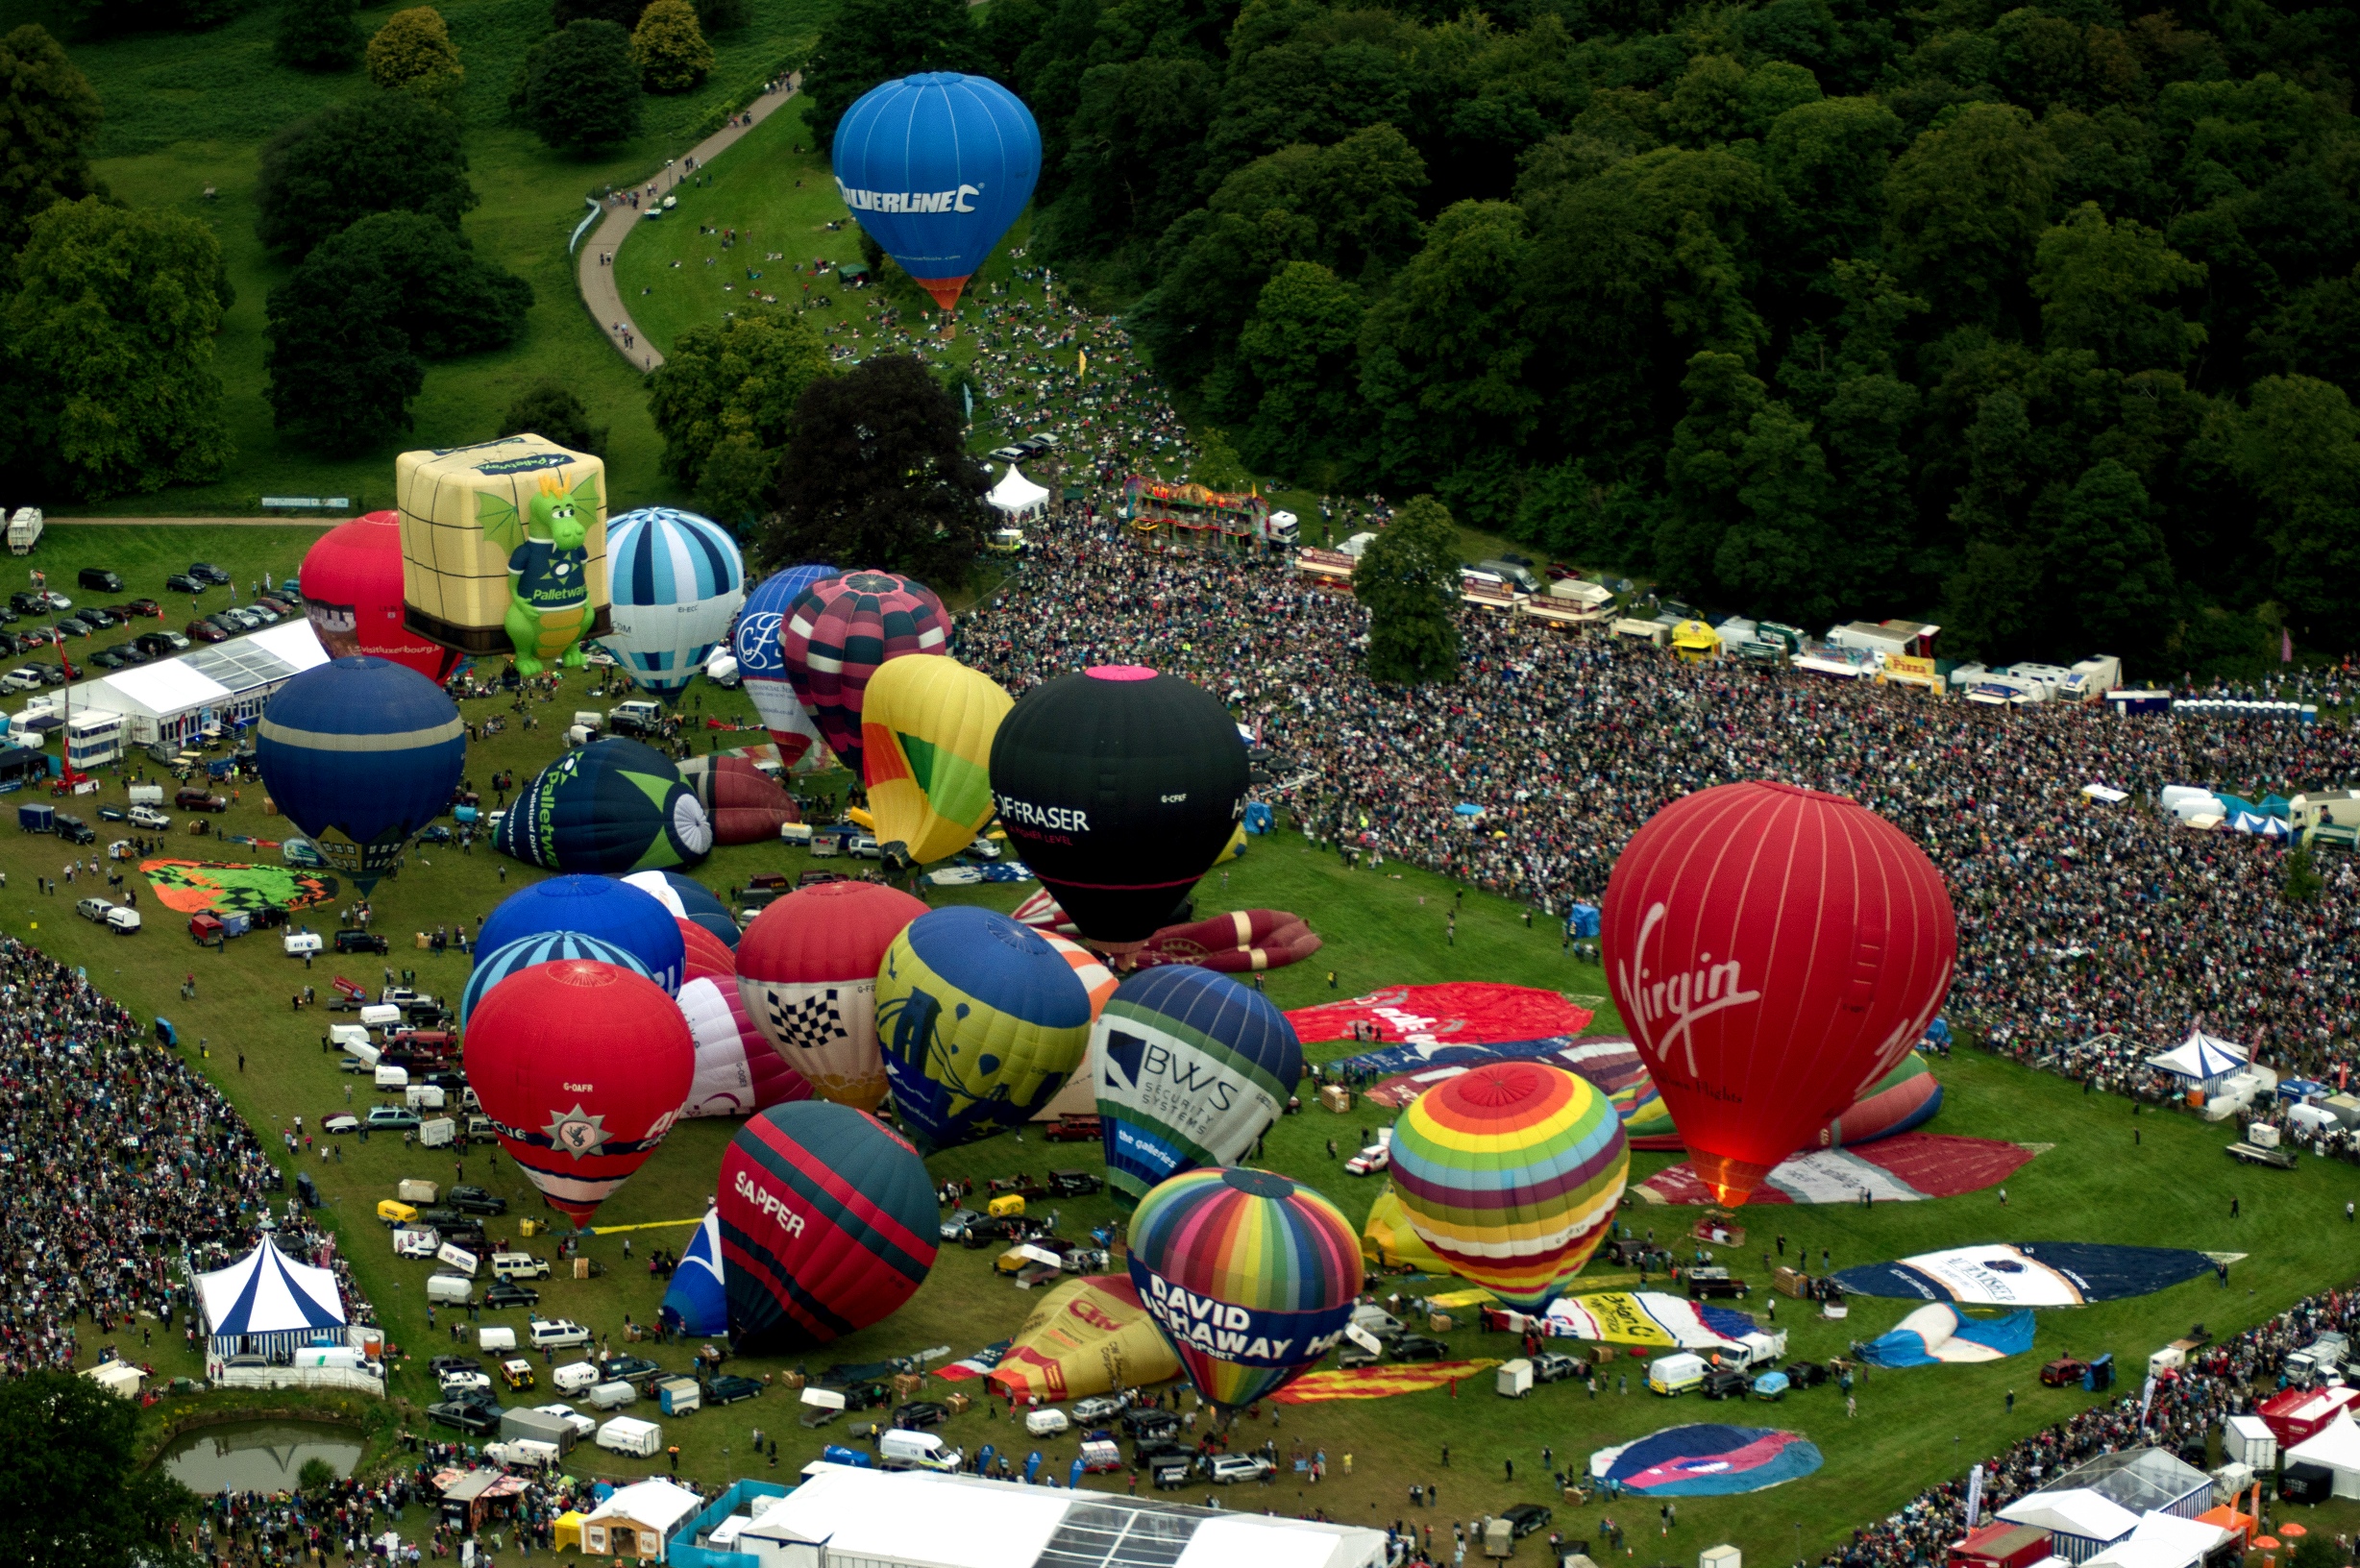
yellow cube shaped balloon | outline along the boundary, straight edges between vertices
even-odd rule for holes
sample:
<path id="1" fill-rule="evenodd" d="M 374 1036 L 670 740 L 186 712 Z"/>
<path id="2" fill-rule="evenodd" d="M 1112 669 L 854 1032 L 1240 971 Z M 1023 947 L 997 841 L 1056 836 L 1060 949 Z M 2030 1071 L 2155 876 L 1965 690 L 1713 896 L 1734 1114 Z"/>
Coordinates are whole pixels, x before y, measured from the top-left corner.
<path id="1" fill-rule="evenodd" d="M 396 466 L 407 627 L 442 645 L 477 655 L 513 651 L 518 672 L 533 675 L 553 661 L 574 667 L 585 662 L 580 642 L 609 630 L 610 611 L 605 546 L 605 491 L 602 461 L 529 433 L 469 447 L 402 453 Z"/>

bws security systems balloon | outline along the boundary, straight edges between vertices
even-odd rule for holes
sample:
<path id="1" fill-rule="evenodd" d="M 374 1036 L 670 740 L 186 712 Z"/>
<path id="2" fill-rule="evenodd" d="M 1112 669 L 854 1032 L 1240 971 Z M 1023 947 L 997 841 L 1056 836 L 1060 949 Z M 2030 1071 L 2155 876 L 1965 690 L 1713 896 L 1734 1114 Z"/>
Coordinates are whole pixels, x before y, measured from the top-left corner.
<path id="1" fill-rule="evenodd" d="M 951 622 L 939 599 L 920 582 L 891 574 L 863 571 L 816 581 L 794 602 L 781 634 L 781 653 L 800 702 L 834 754 L 857 775 L 862 772 L 862 715 L 868 682 L 887 661 L 909 655 L 944 653 Z"/>
<path id="2" fill-rule="evenodd" d="M 737 946 L 737 973 L 741 994 L 759 1030 L 781 1058 L 802 1074 L 822 1097 L 864 1111 L 873 1111 L 887 1093 L 888 1081 L 879 1051 L 876 1022 L 877 975 L 888 949 L 905 928 L 929 911 L 918 897 L 879 884 L 847 881 L 798 889 L 758 913 Z"/>
<path id="3" fill-rule="evenodd" d="M 820 1345 L 882 1320 L 907 1302 L 926 1278 L 937 1253 L 937 1204 L 931 1177 L 910 1145 L 866 1114 L 822 1100 L 775 1107 L 748 1120 L 722 1159 L 718 1203 L 725 1279 L 733 1344 L 743 1353 L 788 1351 Z"/>
<path id="4" fill-rule="evenodd" d="M 462 774 L 468 733 L 455 706 L 438 686 L 414 671 L 372 656 L 333 660 L 294 676 L 267 700 L 258 728 L 256 757 L 271 798 L 338 870 L 353 877 L 364 894 L 396 866 L 410 844 L 449 804 Z"/>
<path id="5" fill-rule="evenodd" d="M 1180 1170 L 1241 1162 L 1281 1114 L 1302 1072 L 1302 1047 L 1287 1018 L 1266 997 L 1224 976 L 1194 967 L 1176 966 L 1143 971 L 1121 982 L 1094 1027 L 1091 1047 L 1109 1184 L 1119 1196 L 1134 1200 Z"/>
<path id="6" fill-rule="evenodd" d="M 842 197 L 856 220 L 946 312 L 953 309 L 966 281 L 979 269 L 1030 199 L 1041 165 L 1041 136 L 1033 117 L 1018 97 L 988 78 L 948 73 L 925 73 L 881 84 L 854 102 L 838 124 L 831 156 Z"/>
<path id="7" fill-rule="evenodd" d="M 955 905 L 919 918 L 893 942 L 879 969 L 876 991 L 877 1039 L 903 1125 L 933 1148 L 947 1148 L 1021 1125 L 1045 1106 L 1084 1060 L 1093 1019 L 1089 992 L 1077 969 L 1040 934 L 990 910 Z"/>
<path id="8" fill-rule="evenodd" d="M 1513 1060 L 1476 1066 L 1419 1095 L 1396 1125 L 1391 1142 L 1390 1179 L 1414 1230 L 1457 1273 L 1486 1286 L 1512 1308 L 1538 1312 L 1581 1271 L 1608 1232 L 1626 1185 L 1630 1155 L 1611 1101 L 1571 1071 L 1536 1062 Z"/>
<path id="9" fill-rule="evenodd" d="M 1742 1203 L 1774 1165 L 1800 1149 L 1910 1052 L 1942 1002 L 1954 969 L 1957 931 L 1941 873 L 1901 831 L 1851 799 L 1782 784 L 1748 781 L 1699 791 L 1657 812 L 1630 841 L 1612 870 L 1601 916 L 1607 982 L 1702 1177 L 1723 1204 Z"/>
<path id="10" fill-rule="evenodd" d="M 665 696 L 678 692 L 700 672 L 714 649 L 724 642 L 745 598 L 745 568 L 740 549 L 725 528 L 702 516 L 663 506 L 630 510 L 607 522 L 611 603 L 611 629 L 600 639 L 639 689 Z"/>
<path id="11" fill-rule="evenodd" d="M 306 617 L 331 659 L 368 655 L 399 664 L 439 683 L 456 663 L 458 652 L 431 642 L 404 625 L 403 553 L 399 515 L 382 510 L 362 515 L 323 534 L 305 554 L 298 575 Z"/>
<path id="12" fill-rule="evenodd" d="M 1138 666 L 1099 666 L 1037 686 L 1015 704 L 994 739 L 989 772 L 997 810 L 1011 841 L 1087 940 L 1111 951 L 1137 948 L 1171 920 L 1176 907 L 1227 844 L 1243 813 L 1249 771 L 1246 749 L 1221 701 L 1186 681 Z"/>
<path id="13" fill-rule="evenodd" d="M 782 764 L 793 772 L 829 760 L 813 719 L 805 712 L 788 671 L 781 641 L 787 618 L 803 592 L 815 582 L 840 575 L 835 567 L 812 564 L 790 567 L 768 577 L 750 591 L 733 627 L 729 646 L 747 693 L 779 752 Z"/>
<path id="14" fill-rule="evenodd" d="M 966 849 L 994 812 L 989 769 L 993 737 L 1013 703 L 1005 692 L 989 677 L 949 657 L 890 660 L 871 677 L 862 712 L 863 772 L 880 845 L 888 853 L 920 866 Z"/>
<path id="15" fill-rule="evenodd" d="M 1129 1271 L 1141 1299 L 1173 1347 L 1192 1386 L 1207 1400 L 1232 1412 L 1274 1392 L 1318 1361 L 1342 1336 L 1364 1279 L 1358 1239 L 1339 1210 L 1313 1189 L 1272 1172 L 1211 1166 L 1181 1174 L 1156 1187 L 1142 1200 L 1129 1224 Z"/>
<path id="16" fill-rule="evenodd" d="M 493 954 L 520 939 L 553 932 L 574 932 L 610 943 L 635 956 L 646 975 L 669 992 L 676 992 L 683 978 L 684 945 L 675 917 L 657 900 L 640 889 L 607 876 L 571 875 L 547 879 L 513 893 L 492 911 L 479 929 L 479 951 Z"/>
<path id="17" fill-rule="evenodd" d="M 691 1085 L 695 1054 L 689 1029 L 673 998 L 651 981 L 613 966 L 585 960 L 566 960 L 524 969 L 500 983 L 479 1003 L 464 1044 L 465 1070 L 502 1146 L 554 1207 L 582 1224 L 644 1163 L 675 1124 Z"/>

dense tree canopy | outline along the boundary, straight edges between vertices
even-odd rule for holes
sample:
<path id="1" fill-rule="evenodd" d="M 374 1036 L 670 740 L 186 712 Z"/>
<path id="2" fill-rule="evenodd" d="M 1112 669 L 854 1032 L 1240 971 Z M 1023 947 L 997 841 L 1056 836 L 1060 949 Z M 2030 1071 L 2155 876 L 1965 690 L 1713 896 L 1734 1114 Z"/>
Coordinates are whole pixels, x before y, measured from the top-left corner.
<path id="1" fill-rule="evenodd" d="M 647 90 L 661 93 L 686 92 L 701 85 L 712 68 L 716 58 L 702 32 L 695 8 L 686 0 L 651 0 L 632 34 L 632 54 Z"/>
<path id="2" fill-rule="evenodd" d="M 878 83 L 922 71 L 970 71 L 981 68 L 984 59 L 964 0 L 843 0 L 805 73 L 803 91 L 810 103 L 805 118 L 821 149 L 827 149 L 837 124 L 854 101 Z"/>
<path id="3" fill-rule="evenodd" d="M 94 191 L 86 149 L 102 119 L 101 102 L 86 78 L 44 28 L 27 23 L 0 37 L 0 252 L 12 251 L 24 242 L 32 217 L 54 204 L 77 200 Z"/>
<path id="4" fill-rule="evenodd" d="M 518 396 L 503 416 L 498 434 L 535 433 L 574 451 L 603 456 L 609 427 L 593 425 L 589 409 L 573 390 L 554 380 L 542 381 Z"/>
<path id="5" fill-rule="evenodd" d="M 1448 510 L 1429 495 L 1414 498 L 1364 551 L 1353 574 L 1354 596 L 1370 611 L 1366 669 L 1371 678 L 1382 681 L 1414 682 L 1452 678 L 1459 661 L 1458 603 L 1460 560 L 1457 525 Z"/>
<path id="6" fill-rule="evenodd" d="M 356 0 L 283 0 L 274 51 L 279 61 L 296 69 L 317 72 L 339 72 L 354 69 L 362 61 L 366 41 L 355 18 Z"/>
<path id="7" fill-rule="evenodd" d="M 116 1568 L 135 1561 L 160 1568 L 191 1568 L 199 1561 L 179 1540 L 175 1526 L 198 1507 L 198 1500 L 161 1468 L 139 1465 L 138 1405 L 106 1392 L 88 1379 L 59 1371 L 38 1371 L 0 1381 L 0 1485 L 13 1501 L 0 1515 L 0 1559 L 55 1568 Z"/>
<path id="8" fill-rule="evenodd" d="M 799 401 L 814 382 L 831 374 L 827 355 L 818 332 L 799 316 L 764 312 L 691 329 L 680 334 L 665 363 L 649 378 L 650 415 L 665 443 L 659 465 L 667 475 L 694 488 L 715 516 L 736 521 L 769 505 L 781 453 L 787 443 Z"/>
<path id="9" fill-rule="evenodd" d="M 373 211 L 410 211 L 436 218 L 455 231 L 461 217 L 479 200 L 468 180 L 458 120 L 438 105 L 414 95 L 385 92 L 332 106 L 284 128 L 262 149 L 256 193 L 258 235 L 266 246 L 299 259 L 321 241 Z"/>
<path id="10" fill-rule="evenodd" d="M 960 407 L 917 356 L 882 354 L 864 360 L 846 375 L 814 380 L 798 404 L 779 472 L 775 510 L 762 524 L 760 552 L 766 564 L 816 559 L 856 561 L 943 583 L 962 579 L 989 529 L 986 473 L 968 453 Z"/>
<path id="11" fill-rule="evenodd" d="M 855 0 L 824 37 L 813 77 L 835 112 L 875 79 L 976 54 L 1033 107 L 1045 139 L 1034 253 L 1110 300 L 1142 295 L 1130 317 L 1163 371 L 1266 473 L 1337 490 L 1432 491 L 1459 516 L 1593 567 L 1645 573 L 1695 599 L 1791 619 L 1930 613 L 1953 652 L 2074 658 L 2103 648 L 2153 672 L 2272 647 L 2283 623 L 2300 646 L 2352 646 L 2360 437 L 2345 389 L 2360 379 L 2360 11 L 2308 0 L 2052 0 L 1898 8 L 1853 0 L 1770 0 L 1740 7 L 1608 0 L 1514 0 L 1480 12 L 1427 0 L 1380 9 L 1299 0 L 997 0 L 965 32 L 949 0 Z"/>
<path id="12" fill-rule="evenodd" d="M 526 57 L 521 104 L 526 119 L 548 146 L 564 151 L 585 152 L 629 138 L 638 132 L 642 106 L 641 72 L 633 57 L 631 35 L 615 22 L 599 19 L 577 20 L 533 46 Z"/>
<path id="13" fill-rule="evenodd" d="M 430 6 L 416 6 L 394 12 L 366 44 L 365 57 L 371 78 L 380 87 L 438 97 L 457 89 L 465 75 L 459 53 L 439 12 Z"/>

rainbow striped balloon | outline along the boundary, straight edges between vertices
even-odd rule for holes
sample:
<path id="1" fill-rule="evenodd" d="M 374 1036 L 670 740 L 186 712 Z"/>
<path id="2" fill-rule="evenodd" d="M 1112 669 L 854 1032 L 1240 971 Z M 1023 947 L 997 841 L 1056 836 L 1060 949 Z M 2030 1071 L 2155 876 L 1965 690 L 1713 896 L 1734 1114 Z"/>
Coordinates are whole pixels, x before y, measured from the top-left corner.
<path id="1" fill-rule="evenodd" d="M 1396 1124 L 1390 1149 L 1391 1180 L 1417 1234 L 1459 1273 L 1523 1311 L 1540 1311 L 1579 1273 L 1607 1233 L 1626 1184 L 1630 1156 L 1622 1126 L 1610 1100 L 1574 1073 L 1536 1061 L 1510 1060 L 1479 1066 L 1422 1094 Z"/>
<path id="2" fill-rule="evenodd" d="M 1364 1280 L 1358 1237 L 1341 1213 L 1319 1193 L 1275 1173 L 1236 1167 L 1206 1167 L 1184 1172 L 1158 1185 L 1142 1199 L 1128 1228 L 1130 1279 L 1197 1392 L 1219 1407 L 1241 1409 L 1281 1388 L 1324 1357 L 1343 1335 Z"/>

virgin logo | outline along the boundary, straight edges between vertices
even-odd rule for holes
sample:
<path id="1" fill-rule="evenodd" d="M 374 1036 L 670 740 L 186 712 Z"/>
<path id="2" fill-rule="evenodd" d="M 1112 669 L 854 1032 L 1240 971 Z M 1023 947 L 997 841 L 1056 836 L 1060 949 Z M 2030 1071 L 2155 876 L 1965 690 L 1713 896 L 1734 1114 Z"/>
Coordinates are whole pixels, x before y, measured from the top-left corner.
<path id="1" fill-rule="evenodd" d="M 1659 1062 L 1668 1061 L 1676 1045 L 1684 1048 L 1687 1072 L 1697 1072 L 1692 1026 L 1702 1019 L 1731 1008 L 1760 1000 L 1760 992 L 1743 989 L 1740 961 L 1733 957 L 1716 964 L 1709 953 L 1698 953 L 1694 967 L 1670 975 L 1661 973 L 1663 954 L 1649 950 L 1669 912 L 1662 901 L 1650 906 L 1641 923 L 1631 961 L 1616 959 L 1615 982 L 1633 1016 L 1630 1021 L 1642 1041 L 1653 1050 Z"/>

